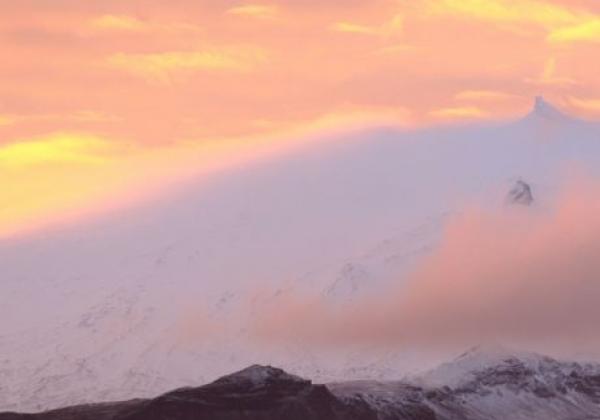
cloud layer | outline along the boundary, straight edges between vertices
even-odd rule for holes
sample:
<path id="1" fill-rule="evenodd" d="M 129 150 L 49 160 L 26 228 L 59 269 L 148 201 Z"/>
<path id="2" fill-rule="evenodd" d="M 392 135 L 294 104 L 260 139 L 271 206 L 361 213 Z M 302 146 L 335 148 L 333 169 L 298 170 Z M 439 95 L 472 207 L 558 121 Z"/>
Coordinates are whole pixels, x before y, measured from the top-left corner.
<path id="1" fill-rule="evenodd" d="M 577 352 L 598 351 L 600 342 L 597 333 L 600 310 L 597 300 L 600 295 L 600 185 L 580 180 L 566 188 L 553 209 L 509 207 L 495 213 L 476 209 L 466 211 L 449 223 L 439 248 L 423 261 L 406 282 L 386 290 L 376 298 L 367 298 L 346 306 L 333 306 L 319 298 L 295 298 L 283 301 L 262 317 L 256 328 L 257 336 L 270 342 L 294 338 L 325 347 L 356 344 L 393 345 L 400 349 L 433 349 L 456 348 L 489 342 L 501 342 L 548 351 L 545 346 Z"/>

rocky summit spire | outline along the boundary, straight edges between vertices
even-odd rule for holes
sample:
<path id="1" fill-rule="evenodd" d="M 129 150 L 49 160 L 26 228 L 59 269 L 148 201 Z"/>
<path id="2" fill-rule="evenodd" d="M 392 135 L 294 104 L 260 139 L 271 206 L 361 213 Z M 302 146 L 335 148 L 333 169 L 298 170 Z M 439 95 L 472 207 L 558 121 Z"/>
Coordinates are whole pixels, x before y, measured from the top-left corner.
<path id="1" fill-rule="evenodd" d="M 560 111 L 553 105 L 547 101 L 545 99 L 543 96 L 536 96 L 534 101 L 534 105 L 533 109 L 530 114 L 532 116 L 552 120 L 558 120 L 567 118 L 565 114 Z"/>

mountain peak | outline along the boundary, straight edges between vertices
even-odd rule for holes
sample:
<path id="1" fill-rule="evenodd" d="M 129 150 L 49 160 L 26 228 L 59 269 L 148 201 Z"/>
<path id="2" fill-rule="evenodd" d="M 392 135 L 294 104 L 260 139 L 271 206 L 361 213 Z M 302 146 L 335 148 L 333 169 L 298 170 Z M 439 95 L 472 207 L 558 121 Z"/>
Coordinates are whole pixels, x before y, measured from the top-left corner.
<path id="1" fill-rule="evenodd" d="M 293 384 L 301 386 L 309 385 L 310 381 L 304 379 L 294 375 L 289 374 L 281 369 L 268 366 L 254 365 L 230 375 L 222 377 L 213 383 L 215 385 L 238 385 L 258 387 L 262 387 L 277 384 Z"/>
<path id="2" fill-rule="evenodd" d="M 426 373 L 420 378 L 425 384 L 458 386 L 458 384 L 472 379 L 474 375 L 484 371 L 515 362 L 525 365 L 537 365 L 545 357 L 534 353 L 519 350 L 515 350 L 496 343 L 490 343 L 473 347 L 464 352 L 451 361 L 442 364 Z"/>
<path id="3" fill-rule="evenodd" d="M 549 102 L 542 96 L 536 96 L 534 101 L 534 105 L 533 109 L 529 115 L 549 120 L 558 120 L 567 118 L 568 117 L 559 110 L 559 109 Z"/>

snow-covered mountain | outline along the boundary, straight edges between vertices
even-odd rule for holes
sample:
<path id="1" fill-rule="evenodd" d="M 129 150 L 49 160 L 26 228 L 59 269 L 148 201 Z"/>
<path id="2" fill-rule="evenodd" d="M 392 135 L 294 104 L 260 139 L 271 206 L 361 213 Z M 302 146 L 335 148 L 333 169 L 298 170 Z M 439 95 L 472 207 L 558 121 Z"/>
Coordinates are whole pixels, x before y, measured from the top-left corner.
<path id="1" fill-rule="evenodd" d="M 534 419 L 563 420 L 600 418 L 600 365 L 563 362 L 533 353 L 510 352 L 503 349 L 476 348 L 412 381 L 355 381 L 319 385 L 274 367 L 254 365 L 203 386 L 177 389 L 152 399 L 77 406 L 33 415 L 0 412 L 0 420 L 17 420 L 34 418 L 40 420 L 68 419 L 75 420 L 138 420 L 169 419 L 173 420 L 204 419 L 239 420 L 243 419 L 278 420 L 282 418 L 304 420 L 443 420 Z"/>
<path id="2" fill-rule="evenodd" d="M 190 181 L 184 188 L 148 205 L 104 217 L 94 222 L 0 242 L 0 410 L 36 410 L 84 402 L 113 400 L 152 395 L 182 386 L 199 384 L 253 363 L 273 364 L 319 380 L 340 378 L 397 377 L 412 365 L 410 356 L 391 348 L 373 355 L 353 350 L 338 356 L 334 364 L 303 342 L 274 346 L 255 342 L 247 328 L 265 307 L 284 297 L 307 293 L 321 295 L 325 301 L 340 305 L 400 281 L 419 259 L 435 247 L 448 215 L 460 212 L 465 203 L 474 201 L 501 207 L 516 180 L 524 180 L 534 193 L 533 207 L 547 205 L 573 163 L 593 174 L 600 169 L 600 129 L 597 124 L 571 119 L 538 97 L 533 111 L 521 120 L 490 126 L 441 127 L 418 131 L 371 130 L 324 141 L 273 160 L 249 164 L 208 180 Z"/>
<path id="3" fill-rule="evenodd" d="M 444 419 L 562 419 L 600 418 L 600 365 L 565 362 L 537 354 L 509 351 L 501 347 L 477 347 L 409 382 L 354 382 L 329 385 L 333 393 L 347 401 L 358 400 L 366 402 L 385 418 L 423 418 L 427 417 L 393 416 L 405 407 L 421 408 L 422 413 L 429 408 L 435 415 L 429 418 Z"/>

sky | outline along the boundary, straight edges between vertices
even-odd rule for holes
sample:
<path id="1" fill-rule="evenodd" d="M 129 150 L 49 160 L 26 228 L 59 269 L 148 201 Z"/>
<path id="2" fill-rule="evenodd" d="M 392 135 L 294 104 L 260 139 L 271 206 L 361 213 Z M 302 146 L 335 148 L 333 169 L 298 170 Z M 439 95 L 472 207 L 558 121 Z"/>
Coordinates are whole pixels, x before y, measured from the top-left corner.
<path id="1" fill-rule="evenodd" d="M 586 118 L 600 118 L 600 89 L 598 45 L 600 41 L 600 4 L 595 0 L 353 0 L 338 1 L 288 0 L 265 2 L 218 0 L 127 1 L 115 0 L 1 0 L 0 49 L 3 59 L 0 73 L 0 237 L 19 235 L 40 227 L 75 219 L 129 202 L 172 184 L 180 175 L 203 169 L 221 168 L 319 134 L 380 125 L 415 127 L 514 118 L 528 111 L 534 95 L 542 94 L 569 113 Z"/>

